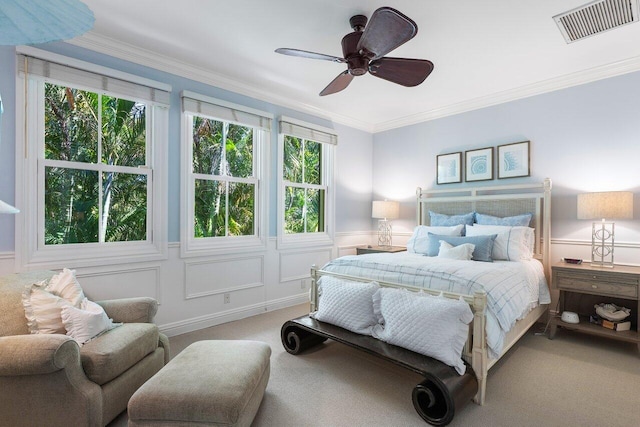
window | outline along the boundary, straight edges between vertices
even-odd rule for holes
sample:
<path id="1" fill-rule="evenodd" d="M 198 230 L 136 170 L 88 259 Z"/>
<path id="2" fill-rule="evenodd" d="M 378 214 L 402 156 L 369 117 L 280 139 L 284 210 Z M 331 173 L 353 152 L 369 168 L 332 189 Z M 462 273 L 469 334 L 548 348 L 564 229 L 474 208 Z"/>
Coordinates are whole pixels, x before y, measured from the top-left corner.
<path id="1" fill-rule="evenodd" d="M 82 69 L 83 63 L 48 53 L 46 59 L 18 55 L 19 77 L 25 85 L 24 134 L 19 140 L 24 140 L 25 160 L 18 180 L 23 189 L 25 212 L 20 234 L 25 236 L 21 259 L 22 265 L 53 264 L 72 260 L 75 265 L 91 265 L 122 261 L 158 259 L 166 256 L 166 211 L 165 193 L 168 91 L 161 89 L 122 79 L 122 73 L 100 68 L 99 73 Z M 119 77 L 110 77 L 110 72 Z"/>
<path id="2" fill-rule="evenodd" d="M 337 138 L 333 131 L 289 118 L 282 118 L 280 124 L 279 201 L 279 226 L 278 241 L 280 246 L 307 244 L 330 244 L 332 240 L 333 208 L 333 156 Z"/>
<path id="3" fill-rule="evenodd" d="M 266 162 L 269 144 L 269 133 L 272 120 L 270 114 L 190 92 L 183 92 L 183 218 L 182 255 L 186 256 L 237 249 L 264 249 L 266 245 L 266 185 L 264 185 L 267 167 Z"/>

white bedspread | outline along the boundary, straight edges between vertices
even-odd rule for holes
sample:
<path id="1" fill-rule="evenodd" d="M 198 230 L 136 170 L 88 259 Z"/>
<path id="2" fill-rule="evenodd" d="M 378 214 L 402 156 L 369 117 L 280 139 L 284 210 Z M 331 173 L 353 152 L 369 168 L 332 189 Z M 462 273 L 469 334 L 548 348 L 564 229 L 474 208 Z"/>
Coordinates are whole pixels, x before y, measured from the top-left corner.
<path id="1" fill-rule="evenodd" d="M 401 253 L 383 253 L 341 257 L 329 262 L 322 269 L 327 271 L 367 278 L 369 279 L 470 295 L 483 290 L 487 295 L 487 342 L 491 357 L 495 358 L 501 354 L 505 335 L 519 319 L 524 318 L 528 312 L 539 304 L 550 304 L 550 296 L 542 265 L 538 260 L 481 262 L 452 260 L 435 257 L 428 257 L 413 253 L 403 252 Z"/>

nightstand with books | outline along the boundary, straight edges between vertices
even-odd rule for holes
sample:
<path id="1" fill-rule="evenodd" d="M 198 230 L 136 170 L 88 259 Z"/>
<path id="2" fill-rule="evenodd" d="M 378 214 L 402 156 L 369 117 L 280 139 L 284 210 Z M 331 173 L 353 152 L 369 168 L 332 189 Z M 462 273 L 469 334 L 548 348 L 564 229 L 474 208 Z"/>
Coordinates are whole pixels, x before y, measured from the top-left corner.
<path id="1" fill-rule="evenodd" d="M 637 327 L 640 322 L 640 300 L 639 296 L 640 278 L 640 267 L 625 266 L 617 265 L 612 268 L 594 267 L 587 263 L 579 264 L 573 264 L 563 262 L 552 265 L 552 287 L 559 291 L 559 307 L 558 314 L 551 318 L 549 338 L 554 339 L 558 327 L 574 331 L 635 343 L 640 347 L 640 334 Z M 623 314 L 618 309 L 624 307 L 629 309 L 629 316 L 618 319 L 614 316 L 612 321 L 598 315 L 596 305 L 600 307 L 598 312 L 605 315 L 613 313 Z M 574 317 L 574 313 L 579 316 Z"/>

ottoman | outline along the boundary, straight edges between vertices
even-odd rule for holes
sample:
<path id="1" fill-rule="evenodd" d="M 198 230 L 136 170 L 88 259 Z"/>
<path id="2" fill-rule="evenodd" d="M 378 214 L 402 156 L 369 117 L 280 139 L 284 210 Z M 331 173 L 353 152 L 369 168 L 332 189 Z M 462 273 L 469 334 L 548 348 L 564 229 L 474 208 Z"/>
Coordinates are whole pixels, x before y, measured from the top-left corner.
<path id="1" fill-rule="evenodd" d="M 236 340 L 196 341 L 180 353 L 133 394 L 128 403 L 129 426 L 185 426 L 189 425 L 218 426 L 250 426 L 260 405 L 270 374 L 270 360 L 271 350 L 268 344 L 256 341 Z"/>

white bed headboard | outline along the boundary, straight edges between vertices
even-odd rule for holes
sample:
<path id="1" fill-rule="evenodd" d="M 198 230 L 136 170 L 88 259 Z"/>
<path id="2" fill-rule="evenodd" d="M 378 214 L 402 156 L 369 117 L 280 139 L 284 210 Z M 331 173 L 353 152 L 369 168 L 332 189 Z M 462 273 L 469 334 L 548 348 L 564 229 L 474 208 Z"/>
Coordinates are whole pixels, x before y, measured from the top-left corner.
<path id="1" fill-rule="evenodd" d="M 417 224 L 422 225 L 430 225 L 429 210 L 436 212 L 450 215 L 468 213 L 474 211 L 485 214 L 503 217 L 529 213 L 533 215 L 530 224 L 535 230 L 535 241 L 534 256 L 543 263 L 547 280 L 550 280 L 550 251 L 551 209 L 550 205 L 552 181 L 548 178 L 539 184 L 526 184 L 447 189 L 427 190 L 417 189 Z"/>

